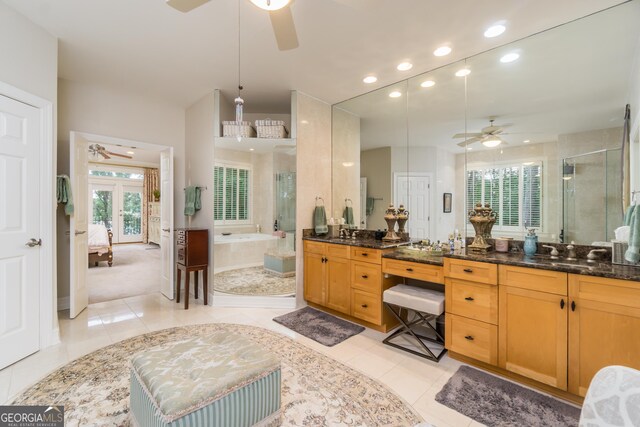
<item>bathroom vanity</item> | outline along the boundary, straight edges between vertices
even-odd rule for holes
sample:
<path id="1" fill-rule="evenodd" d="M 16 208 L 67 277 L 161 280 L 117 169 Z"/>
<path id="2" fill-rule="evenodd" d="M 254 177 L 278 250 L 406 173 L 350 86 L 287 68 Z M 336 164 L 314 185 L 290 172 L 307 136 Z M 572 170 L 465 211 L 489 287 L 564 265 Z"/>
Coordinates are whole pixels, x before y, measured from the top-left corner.
<path id="1" fill-rule="evenodd" d="M 371 248 L 368 241 L 354 242 L 305 237 L 305 299 L 313 305 L 380 331 L 388 331 L 396 325 L 382 304 L 382 291 L 409 279 L 445 284 L 445 345 L 451 357 L 500 374 L 575 402 L 581 401 L 593 376 L 601 367 L 617 364 L 640 369 L 640 273 L 640 268 L 600 262 L 590 264 L 585 261 L 569 263 L 551 259 L 543 255 L 532 257 L 508 253 L 468 254 L 464 251 L 447 254 L 443 257 L 428 257 L 412 255 L 410 250 L 384 247 Z"/>

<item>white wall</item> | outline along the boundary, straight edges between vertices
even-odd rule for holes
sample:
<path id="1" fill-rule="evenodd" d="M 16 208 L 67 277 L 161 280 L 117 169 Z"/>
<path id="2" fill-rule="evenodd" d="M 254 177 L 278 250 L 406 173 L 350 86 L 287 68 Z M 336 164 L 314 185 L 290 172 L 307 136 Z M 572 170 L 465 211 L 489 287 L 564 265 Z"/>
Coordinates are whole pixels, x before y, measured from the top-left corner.
<path id="1" fill-rule="evenodd" d="M 360 177 L 362 176 L 360 166 L 360 121 L 359 117 L 339 108 L 332 108 L 332 155 L 333 163 L 332 167 L 333 211 L 326 214 L 330 217 L 342 219 L 346 205 L 345 199 L 350 199 L 352 203 L 355 226 L 361 229 L 360 222 Z"/>
<path id="2" fill-rule="evenodd" d="M 55 139 L 57 110 L 57 68 L 58 46 L 57 38 L 47 32 L 16 12 L 5 4 L 0 1 L 0 57 L 4 58 L 0 67 L 0 81 L 48 101 L 53 104 L 53 129 L 51 140 L 42 142 L 51 148 L 53 155 L 52 168 L 55 172 L 56 156 L 56 143 Z M 50 300 L 41 300 L 40 314 L 49 318 L 46 322 L 41 323 L 45 330 L 41 331 L 41 345 L 45 346 L 56 343 L 59 339 L 58 332 L 55 260 L 55 250 L 51 247 L 53 270 L 52 286 L 53 290 L 46 294 L 51 295 Z M 46 223 L 50 225 L 54 236 L 55 220 L 52 216 Z M 51 189 L 55 184 L 55 176 L 51 176 Z M 42 204 L 52 204 L 52 200 L 43 200 Z M 43 244 L 56 244 L 56 241 Z"/>
<path id="3" fill-rule="evenodd" d="M 58 173 L 68 173 L 69 169 L 68 153 L 70 132 L 75 131 L 155 144 L 174 148 L 174 227 L 181 227 L 185 223 L 183 214 L 184 206 L 185 166 L 185 109 L 129 92 L 97 85 L 75 82 L 63 79 L 58 79 Z M 60 269 L 58 276 L 58 298 L 63 298 L 69 295 L 69 271 L 68 237 L 64 233 L 69 230 L 68 218 L 58 216 L 58 265 Z"/>

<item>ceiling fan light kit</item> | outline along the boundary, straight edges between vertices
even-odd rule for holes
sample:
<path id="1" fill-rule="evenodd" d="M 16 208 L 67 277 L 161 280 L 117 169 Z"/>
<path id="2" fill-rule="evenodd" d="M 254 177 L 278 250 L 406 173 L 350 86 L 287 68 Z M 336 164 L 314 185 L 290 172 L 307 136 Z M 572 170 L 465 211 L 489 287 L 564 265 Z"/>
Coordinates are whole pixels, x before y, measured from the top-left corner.
<path id="1" fill-rule="evenodd" d="M 278 10 L 283 8 L 289 4 L 291 0 L 250 0 L 253 4 L 260 8 L 265 10 L 272 11 Z"/>
<path id="2" fill-rule="evenodd" d="M 482 142 L 483 145 L 489 148 L 493 148 L 496 147 L 502 143 L 502 141 L 500 138 L 494 137 L 489 137 L 489 138 L 483 141 Z"/>

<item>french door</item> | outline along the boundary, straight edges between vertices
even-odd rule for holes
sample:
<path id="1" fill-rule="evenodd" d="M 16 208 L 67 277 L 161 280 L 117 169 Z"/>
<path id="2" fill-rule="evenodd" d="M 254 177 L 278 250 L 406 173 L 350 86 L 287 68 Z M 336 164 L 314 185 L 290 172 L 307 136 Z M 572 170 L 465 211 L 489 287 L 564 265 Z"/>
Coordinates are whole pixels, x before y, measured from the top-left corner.
<path id="1" fill-rule="evenodd" d="M 113 243 L 119 243 L 138 242 L 142 241 L 142 185 L 129 185 L 118 182 L 113 183 L 101 182 L 101 183 L 90 183 L 89 197 L 91 201 L 90 206 L 90 214 L 91 222 L 95 224 L 100 223 L 113 231 Z"/>

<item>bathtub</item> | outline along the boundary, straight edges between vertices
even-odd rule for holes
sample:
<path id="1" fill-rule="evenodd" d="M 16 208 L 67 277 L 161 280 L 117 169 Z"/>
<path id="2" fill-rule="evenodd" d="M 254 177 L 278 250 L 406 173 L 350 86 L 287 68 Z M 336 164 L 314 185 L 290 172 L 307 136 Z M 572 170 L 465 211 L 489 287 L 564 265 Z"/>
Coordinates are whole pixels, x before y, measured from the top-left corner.
<path id="1" fill-rule="evenodd" d="M 213 259 L 214 265 L 214 273 L 235 269 L 258 266 L 263 265 L 265 253 L 275 250 L 280 242 L 281 238 L 269 234 L 255 233 L 233 233 L 229 235 L 224 235 L 218 234 L 214 235 Z"/>

